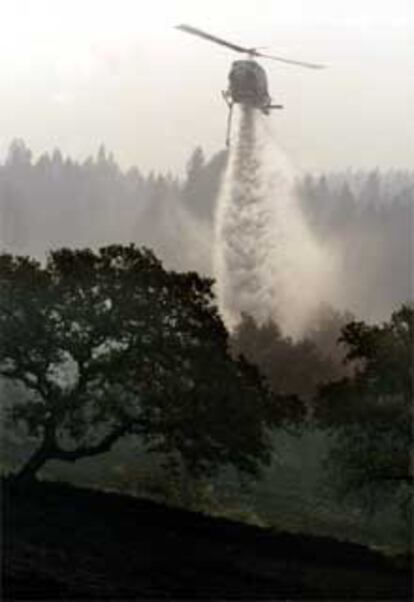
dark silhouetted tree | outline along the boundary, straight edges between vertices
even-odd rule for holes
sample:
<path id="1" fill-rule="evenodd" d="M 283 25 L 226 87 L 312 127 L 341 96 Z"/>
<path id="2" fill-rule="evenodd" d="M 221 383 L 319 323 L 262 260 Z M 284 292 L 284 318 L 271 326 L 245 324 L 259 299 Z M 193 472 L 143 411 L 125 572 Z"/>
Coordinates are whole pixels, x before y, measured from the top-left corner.
<path id="1" fill-rule="evenodd" d="M 353 375 L 321 387 L 316 402 L 316 416 L 320 425 L 330 432 L 333 440 L 330 462 L 337 476 L 336 481 L 340 492 L 365 496 L 373 502 L 384 500 L 388 494 L 405 504 L 412 493 L 413 474 L 412 470 L 413 434 L 413 377 L 414 307 L 405 305 L 392 314 L 390 321 L 379 325 L 369 325 L 363 322 L 351 322 L 342 329 L 342 341 L 347 347 L 347 362 L 353 365 Z"/>
<path id="2" fill-rule="evenodd" d="M 32 396 L 12 408 L 11 419 L 24 424 L 30 435 L 38 438 L 39 445 L 19 474 L 20 478 L 33 477 L 49 459 L 72 461 L 106 452 L 126 433 L 141 436 L 148 449 L 161 452 L 170 460 L 178 456 L 191 474 L 208 473 L 226 462 L 252 474 L 270 458 L 269 427 L 300 417 L 301 407 L 296 399 L 283 400 L 270 395 L 257 370 L 240 357 L 234 359 L 229 351 L 227 333 L 213 303 L 212 282 L 192 273 L 167 272 L 151 252 L 133 247 L 109 246 L 98 251 L 61 249 L 50 254 L 45 267 L 27 257 L 0 256 L 0 375 L 23 384 Z"/>
<path id="3" fill-rule="evenodd" d="M 329 352 L 324 354 L 310 338 L 295 341 L 288 337 L 283 336 L 278 326 L 273 321 L 259 326 L 250 316 L 244 316 L 233 335 L 232 340 L 233 349 L 238 353 L 244 354 L 249 361 L 256 365 L 265 377 L 273 391 L 280 394 L 295 395 L 305 398 L 310 398 L 316 392 L 318 385 L 322 382 L 332 380 L 338 373 L 338 364 L 336 360 L 331 358 Z"/>

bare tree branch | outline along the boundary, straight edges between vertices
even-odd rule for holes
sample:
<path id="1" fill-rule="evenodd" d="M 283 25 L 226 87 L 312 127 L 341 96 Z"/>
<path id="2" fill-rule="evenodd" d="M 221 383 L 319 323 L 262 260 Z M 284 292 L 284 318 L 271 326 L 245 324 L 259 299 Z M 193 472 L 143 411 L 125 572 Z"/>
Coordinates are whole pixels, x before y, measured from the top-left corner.
<path id="1" fill-rule="evenodd" d="M 95 445 L 79 447 L 74 450 L 64 450 L 59 448 L 54 451 L 53 457 L 56 459 L 73 462 L 81 458 L 95 456 L 109 451 L 118 440 L 129 431 L 129 425 L 124 424 L 117 427 L 111 432 L 103 438 L 101 442 Z"/>

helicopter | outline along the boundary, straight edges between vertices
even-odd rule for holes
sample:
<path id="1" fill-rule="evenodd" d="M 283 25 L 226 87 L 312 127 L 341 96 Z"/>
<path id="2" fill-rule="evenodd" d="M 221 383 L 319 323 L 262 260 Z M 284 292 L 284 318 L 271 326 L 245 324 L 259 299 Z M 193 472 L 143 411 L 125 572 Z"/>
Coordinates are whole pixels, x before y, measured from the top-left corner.
<path id="1" fill-rule="evenodd" d="M 187 33 L 199 36 L 210 41 L 229 48 L 237 52 L 247 55 L 247 59 L 234 61 L 229 72 L 229 85 L 227 90 L 222 91 L 222 95 L 229 108 L 226 142 L 226 146 L 229 146 L 232 113 L 233 105 L 238 103 L 244 106 L 261 110 L 265 115 L 269 115 L 270 111 L 274 109 L 282 109 L 284 105 L 274 104 L 269 94 L 266 72 L 262 66 L 254 60 L 256 57 L 269 59 L 281 62 L 314 69 L 322 69 L 323 65 L 289 59 L 283 57 L 264 54 L 256 48 L 247 48 L 230 42 L 189 25 L 181 24 L 175 28 Z"/>

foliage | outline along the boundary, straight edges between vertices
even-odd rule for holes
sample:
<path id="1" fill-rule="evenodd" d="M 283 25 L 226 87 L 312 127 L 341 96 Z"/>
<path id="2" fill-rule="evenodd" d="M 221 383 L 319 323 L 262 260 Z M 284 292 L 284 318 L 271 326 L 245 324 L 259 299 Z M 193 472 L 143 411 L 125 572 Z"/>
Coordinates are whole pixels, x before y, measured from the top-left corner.
<path id="1" fill-rule="evenodd" d="M 352 322 L 343 328 L 342 339 L 348 349 L 346 361 L 354 366 L 353 375 L 321 387 L 316 400 L 316 416 L 319 424 L 331 432 L 334 443 L 329 462 L 337 471 L 340 492 L 362 495 L 374 504 L 389 498 L 398 499 L 404 508 L 412 492 L 412 421 L 414 314 L 414 307 L 404 304 L 400 309 L 392 314 L 390 321 L 379 325 L 369 325 L 363 322 Z"/>
<path id="2" fill-rule="evenodd" d="M 240 357 L 232 358 L 228 348 L 228 335 L 213 303 L 212 282 L 193 273 L 166 272 L 151 251 L 137 249 L 132 245 L 104 247 L 98 251 L 61 249 L 50 254 L 44 267 L 28 257 L 0 256 L 0 280 L 2 291 L 0 307 L 0 373 L 6 378 L 22 383 L 32 394 L 29 399 L 13 407 L 11 418 L 25 425 L 29 434 L 39 438 L 39 447 L 23 469 L 22 474 L 33 474 L 49 459 L 72 461 L 107 451 L 127 432 L 141 436 L 148 449 L 160 452 L 172 459 L 179 454 L 190 474 L 207 473 L 222 464 L 232 464 L 245 471 L 253 473 L 270 458 L 269 427 L 297 416 L 295 400 L 286 403 L 270 395 L 257 370 Z"/>
<path id="3" fill-rule="evenodd" d="M 340 352 L 335 349 L 332 341 L 337 331 L 337 322 L 339 318 L 333 311 L 323 311 L 319 317 L 308 337 L 297 341 L 283 335 L 278 325 L 273 321 L 259 326 L 251 317 L 244 315 L 233 335 L 232 346 L 236 353 L 241 353 L 260 369 L 273 391 L 280 394 L 295 394 L 304 398 L 309 398 L 316 392 L 318 385 L 322 382 L 331 380 L 344 372 L 340 364 Z"/>

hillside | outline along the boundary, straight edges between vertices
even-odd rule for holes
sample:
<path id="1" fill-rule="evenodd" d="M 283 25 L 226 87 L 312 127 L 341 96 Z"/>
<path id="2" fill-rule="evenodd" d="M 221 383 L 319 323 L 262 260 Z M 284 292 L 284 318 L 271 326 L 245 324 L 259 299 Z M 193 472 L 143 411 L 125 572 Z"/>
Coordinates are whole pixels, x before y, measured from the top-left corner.
<path id="1" fill-rule="evenodd" d="M 339 543 L 332 539 L 271 532 L 234 522 L 205 516 L 130 497 L 77 488 L 68 485 L 46 482 L 17 487 L 6 480 L 3 484 L 3 600 L 43 599 L 91 599 L 100 600 L 145 599 L 311 599 L 396 600 L 411 599 L 410 559 L 390 560 L 360 545 Z"/>

